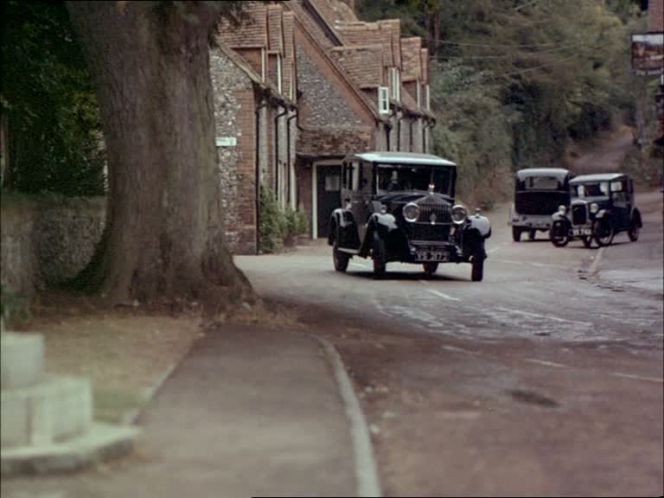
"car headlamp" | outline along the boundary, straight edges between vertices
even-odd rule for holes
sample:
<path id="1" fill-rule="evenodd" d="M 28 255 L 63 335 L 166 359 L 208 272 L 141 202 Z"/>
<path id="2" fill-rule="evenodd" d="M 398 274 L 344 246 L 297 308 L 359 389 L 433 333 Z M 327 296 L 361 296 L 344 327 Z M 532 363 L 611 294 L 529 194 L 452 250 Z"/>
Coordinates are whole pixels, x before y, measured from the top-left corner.
<path id="1" fill-rule="evenodd" d="M 461 224 L 465 222 L 468 214 L 467 209 L 461 205 L 455 205 L 452 209 L 452 221 L 457 224 Z"/>
<path id="2" fill-rule="evenodd" d="M 599 207 L 597 203 L 591 203 L 589 207 L 590 213 L 595 214 L 599 211 Z"/>
<path id="3" fill-rule="evenodd" d="M 404 217 L 406 221 L 411 222 L 416 222 L 419 217 L 420 211 L 419 206 L 413 202 L 406 204 L 403 208 L 402 212 Z"/>
<path id="4" fill-rule="evenodd" d="M 560 215 L 565 215 L 567 211 L 567 207 L 564 205 L 560 205 L 558 208 L 558 213 L 562 214 Z"/>

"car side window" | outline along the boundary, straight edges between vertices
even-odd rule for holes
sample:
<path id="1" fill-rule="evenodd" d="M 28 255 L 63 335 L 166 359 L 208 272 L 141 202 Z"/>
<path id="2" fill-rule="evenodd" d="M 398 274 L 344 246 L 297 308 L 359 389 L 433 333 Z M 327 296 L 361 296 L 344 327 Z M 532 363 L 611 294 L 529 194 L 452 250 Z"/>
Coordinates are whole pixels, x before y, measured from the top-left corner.
<path id="1" fill-rule="evenodd" d="M 373 182 L 373 164 L 366 162 L 362 162 L 360 167 L 359 188 L 364 196 L 369 196 L 372 194 Z"/>

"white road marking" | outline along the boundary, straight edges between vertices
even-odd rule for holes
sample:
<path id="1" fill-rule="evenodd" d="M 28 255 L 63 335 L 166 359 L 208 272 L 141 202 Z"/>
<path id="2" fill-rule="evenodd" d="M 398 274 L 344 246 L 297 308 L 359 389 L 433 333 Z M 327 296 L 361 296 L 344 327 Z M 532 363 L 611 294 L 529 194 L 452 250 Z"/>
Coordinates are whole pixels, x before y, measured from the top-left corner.
<path id="1" fill-rule="evenodd" d="M 569 323 L 580 324 L 588 326 L 593 325 L 589 322 L 587 322 L 565 319 L 556 317 L 552 315 L 547 315 L 519 310 L 517 310 L 501 307 L 497 307 L 496 309 L 503 311 L 520 315 L 538 318 L 556 321 L 563 323 Z"/>
<path id="2" fill-rule="evenodd" d="M 632 374 L 629 374 L 617 372 L 612 372 L 612 375 L 619 377 L 628 378 L 630 379 L 646 381 L 660 383 L 664 383 L 664 379 L 660 378 L 649 377 Z"/>
<path id="3" fill-rule="evenodd" d="M 428 292 L 444 299 L 452 301 L 461 301 L 461 299 L 451 296 L 450 296 L 446 294 L 432 289 L 428 289 Z"/>
<path id="4" fill-rule="evenodd" d="M 558 368 L 570 368 L 569 366 L 553 362 L 531 358 L 528 358 L 523 361 L 525 361 L 542 365 L 547 366 Z"/>
<path id="5" fill-rule="evenodd" d="M 512 264 L 524 265 L 525 264 L 536 267 L 548 268 L 561 269 L 568 269 L 568 266 L 549 264 L 545 263 L 541 263 L 529 261 L 521 261 L 502 259 L 497 259 L 496 262 Z"/>
<path id="6" fill-rule="evenodd" d="M 455 346 L 443 345 L 442 348 L 443 349 L 454 352 L 458 352 L 468 354 L 477 354 L 475 352 L 458 347 Z"/>

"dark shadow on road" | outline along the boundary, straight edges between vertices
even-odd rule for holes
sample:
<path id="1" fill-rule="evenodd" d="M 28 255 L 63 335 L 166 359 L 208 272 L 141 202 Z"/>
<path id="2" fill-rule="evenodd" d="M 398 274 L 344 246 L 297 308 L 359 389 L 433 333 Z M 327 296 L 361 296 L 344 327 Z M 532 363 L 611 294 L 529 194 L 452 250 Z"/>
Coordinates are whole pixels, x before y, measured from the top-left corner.
<path id="1" fill-rule="evenodd" d="M 466 279 L 440 274 L 436 274 L 429 276 L 422 272 L 413 272 L 393 271 L 387 270 L 384 276 L 375 279 L 372 271 L 357 271 L 353 270 L 346 272 L 346 275 L 357 278 L 361 278 L 379 281 L 417 281 L 424 280 L 433 282 L 438 281 L 456 281 L 461 282 L 470 281 L 470 277 Z"/>

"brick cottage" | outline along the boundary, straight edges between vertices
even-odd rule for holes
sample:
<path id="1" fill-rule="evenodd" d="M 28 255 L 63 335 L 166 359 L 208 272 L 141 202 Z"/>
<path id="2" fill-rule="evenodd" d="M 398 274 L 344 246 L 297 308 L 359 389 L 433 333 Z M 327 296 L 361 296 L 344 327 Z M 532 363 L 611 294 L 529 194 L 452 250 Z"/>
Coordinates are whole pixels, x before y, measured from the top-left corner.
<path id="1" fill-rule="evenodd" d="M 371 23 L 359 21 L 354 12 L 353 0 L 291 0 L 276 4 L 251 1 L 239 25 L 226 21 L 221 22 L 210 55 L 221 179 L 225 202 L 227 241 L 232 251 L 238 254 L 254 254 L 258 251 L 259 194 L 261 186 L 270 189 L 281 207 L 303 210 L 307 214 L 312 238 L 326 236 L 330 212 L 340 205 L 340 165 L 347 153 L 370 150 L 429 152 L 431 147 L 430 130 L 435 121 L 429 106 L 428 53 L 419 37 L 401 37 L 400 20 L 383 20 Z"/>

